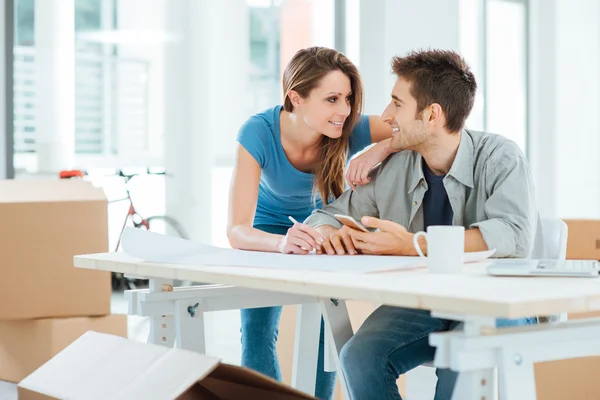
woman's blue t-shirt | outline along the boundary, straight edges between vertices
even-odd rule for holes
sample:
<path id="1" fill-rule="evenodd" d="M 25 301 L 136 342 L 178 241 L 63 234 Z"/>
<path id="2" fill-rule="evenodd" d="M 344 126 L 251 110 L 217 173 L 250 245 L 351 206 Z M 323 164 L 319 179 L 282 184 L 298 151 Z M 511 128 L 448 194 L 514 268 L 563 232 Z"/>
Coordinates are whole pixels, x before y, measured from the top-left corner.
<path id="1" fill-rule="evenodd" d="M 313 203 L 313 184 L 315 175 L 297 170 L 288 160 L 281 143 L 280 130 L 280 114 L 283 106 L 279 105 L 251 117 L 241 128 L 238 134 L 237 140 L 255 159 L 261 167 L 261 176 L 254 225 L 291 226 L 288 216 L 293 217 L 300 222 L 307 218 L 315 208 L 322 208 L 321 199 L 317 196 L 316 204 Z M 371 144 L 371 137 L 368 116 L 361 116 L 351 134 L 349 142 L 349 158 Z"/>

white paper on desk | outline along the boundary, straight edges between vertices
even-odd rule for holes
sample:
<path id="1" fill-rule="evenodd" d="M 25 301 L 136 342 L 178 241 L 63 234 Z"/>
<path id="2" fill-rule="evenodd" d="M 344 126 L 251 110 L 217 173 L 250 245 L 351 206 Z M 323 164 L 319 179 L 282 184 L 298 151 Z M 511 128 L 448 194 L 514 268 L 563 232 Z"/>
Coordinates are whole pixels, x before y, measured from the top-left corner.
<path id="1" fill-rule="evenodd" d="M 463 258 L 463 262 L 466 263 L 470 263 L 482 261 L 489 258 L 490 257 L 496 252 L 496 249 L 491 249 L 491 250 L 476 252 L 468 252 L 464 253 Z"/>
<path id="2" fill-rule="evenodd" d="M 313 270 L 336 272 L 368 273 L 383 272 L 424 267 L 426 260 L 418 257 L 356 255 L 352 256 L 334 256 L 310 254 L 306 255 L 291 255 L 276 253 L 237 250 L 217 247 L 133 228 L 127 228 L 124 232 L 121 241 L 124 249 L 130 256 L 150 262 L 199 265 L 206 266 L 233 266 L 288 269 Z"/>

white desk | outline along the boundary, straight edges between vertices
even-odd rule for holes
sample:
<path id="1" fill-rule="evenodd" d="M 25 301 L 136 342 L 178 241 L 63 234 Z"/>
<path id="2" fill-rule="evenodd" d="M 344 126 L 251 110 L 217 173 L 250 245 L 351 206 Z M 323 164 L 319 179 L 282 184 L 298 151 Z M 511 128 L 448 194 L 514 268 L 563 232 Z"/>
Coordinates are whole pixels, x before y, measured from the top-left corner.
<path id="1" fill-rule="evenodd" d="M 327 336 L 337 353 L 350 337 L 348 316 L 343 301 L 336 307 L 329 298 L 361 300 L 391 305 L 431 310 L 436 316 L 465 321 L 465 332 L 449 332 L 430 335 L 430 343 L 437 347 L 435 366 L 452 368 L 460 373 L 454 399 L 496 399 L 495 367 L 499 367 L 500 389 L 504 400 L 524 400 L 535 399 L 535 385 L 533 375 L 533 362 L 600 354 L 600 320 L 592 320 L 555 325 L 545 325 L 495 330 L 493 326 L 496 317 L 513 318 L 569 312 L 586 312 L 600 309 L 600 279 L 548 278 L 495 278 L 485 275 L 483 264 L 474 264 L 465 268 L 464 274 L 456 275 L 428 274 L 424 269 L 381 274 L 360 275 L 312 271 L 283 270 L 236 267 L 202 267 L 142 262 L 122 253 L 108 253 L 75 257 L 75 266 L 82 268 L 112 271 L 152 278 L 155 291 L 159 290 L 160 280 L 185 280 L 232 285 L 236 287 L 291 294 L 320 299 L 320 309 L 332 331 Z M 335 357 L 337 368 L 340 374 L 339 360 Z"/>

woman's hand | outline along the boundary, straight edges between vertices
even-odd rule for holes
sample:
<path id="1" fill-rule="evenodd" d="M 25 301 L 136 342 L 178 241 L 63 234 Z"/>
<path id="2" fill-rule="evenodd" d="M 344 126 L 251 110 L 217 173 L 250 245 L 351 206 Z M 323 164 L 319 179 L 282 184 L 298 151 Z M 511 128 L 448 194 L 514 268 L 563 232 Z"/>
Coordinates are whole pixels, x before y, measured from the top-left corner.
<path id="1" fill-rule="evenodd" d="M 295 223 L 287 232 L 285 236 L 280 239 L 278 246 L 279 252 L 286 254 L 307 254 L 314 249 L 319 253 L 321 252 L 321 244 L 323 243 L 324 239 L 322 235 L 314 229 L 308 225 L 300 223 Z"/>
<path id="2" fill-rule="evenodd" d="M 391 152 L 390 144 L 389 146 L 390 139 L 386 139 L 378 143 L 360 155 L 351 160 L 346 175 L 346 179 L 351 189 L 355 190 L 357 186 L 366 184 L 370 182 L 369 173 L 373 168 L 387 158 L 387 157 Z"/>

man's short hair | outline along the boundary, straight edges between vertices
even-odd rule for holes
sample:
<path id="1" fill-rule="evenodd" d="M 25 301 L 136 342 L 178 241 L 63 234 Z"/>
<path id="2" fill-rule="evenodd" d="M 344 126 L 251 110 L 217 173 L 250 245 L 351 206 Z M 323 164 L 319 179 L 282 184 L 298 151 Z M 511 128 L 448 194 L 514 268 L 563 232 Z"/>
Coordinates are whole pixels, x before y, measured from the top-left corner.
<path id="1" fill-rule="evenodd" d="M 458 54 L 452 51 L 442 50 L 420 50 L 411 52 L 403 57 L 394 57 L 392 61 L 393 72 L 400 78 L 407 80 L 410 85 L 410 90 L 417 103 L 417 116 L 428 106 L 435 103 L 440 105 L 446 117 L 446 128 L 453 133 L 462 129 L 473 107 L 477 88 L 475 77 L 465 60 Z"/>

